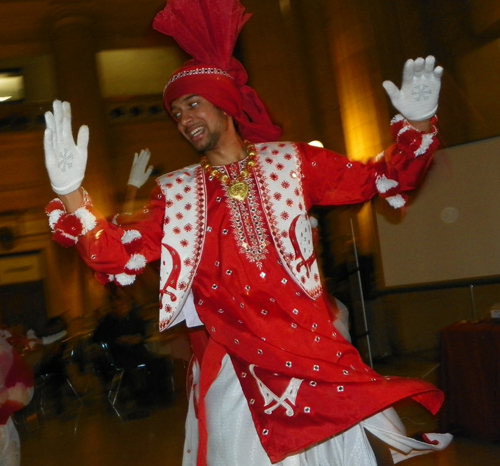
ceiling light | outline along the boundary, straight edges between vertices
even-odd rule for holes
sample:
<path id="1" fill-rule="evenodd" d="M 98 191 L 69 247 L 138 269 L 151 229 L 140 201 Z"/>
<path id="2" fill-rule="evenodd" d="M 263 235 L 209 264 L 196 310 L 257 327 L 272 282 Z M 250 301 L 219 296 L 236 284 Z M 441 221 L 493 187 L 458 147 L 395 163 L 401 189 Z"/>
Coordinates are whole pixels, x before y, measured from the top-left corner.
<path id="1" fill-rule="evenodd" d="M 0 102 L 11 101 L 19 101 L 24 99 L 24 81 L 22 71 L 18 69 L 14 70 L 0 70 Z"/>

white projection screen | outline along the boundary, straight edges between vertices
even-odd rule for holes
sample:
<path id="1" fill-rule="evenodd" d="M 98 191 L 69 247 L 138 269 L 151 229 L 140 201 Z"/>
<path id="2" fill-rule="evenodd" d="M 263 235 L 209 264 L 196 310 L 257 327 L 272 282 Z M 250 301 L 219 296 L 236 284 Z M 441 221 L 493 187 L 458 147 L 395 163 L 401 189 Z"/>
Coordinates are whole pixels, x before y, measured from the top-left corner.
<path id="1" fill-rule="evenodd" d="M 386 209 L 377 209 L 376 217 L 379 239 L 381 264 L 385 288 L 426 285 L 440 282 L 463 281 L 500 277 L 500 137 L 440 150 L 435 156 L 435 160 L 422 186 L 412 200 L 404 216 L 390 218 L 384 214 Z"/>

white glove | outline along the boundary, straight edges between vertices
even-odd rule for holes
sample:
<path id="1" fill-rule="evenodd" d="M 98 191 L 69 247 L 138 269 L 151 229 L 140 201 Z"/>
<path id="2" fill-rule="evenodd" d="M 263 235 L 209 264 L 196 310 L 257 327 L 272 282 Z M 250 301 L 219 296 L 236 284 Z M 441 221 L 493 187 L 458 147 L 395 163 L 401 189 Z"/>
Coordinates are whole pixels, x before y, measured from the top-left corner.
<path id="1" fill-rule="evenodd" d="M 439 94 L 441 83 L 441 77 L 444 69 L 440 66 L 435 67 L 435 58 L 432 56 L 428 56 L 424 59 L 420 57 L 415 60 L 407 60 L 404 66 L 402 84 L 401 89 L 398 89 L 394 83 L 390 81 L 384 81 L 383 86 L 387 92 L 394 106 L 407 120 L 418 121 L 422 121 L 431 118 L 437 112 Z"/>
<path id="2" fill-rule="evenodd" d="M 69 103 L 56 100 L 53 103 L 53 113 L 49 111 L 45 113 L 46 128 L 44 136 L 45 163 L 49 176 L 53 191 L 58 194 L 64 195 L 77 190 L 80 186 L 84 177 L 87 159 L 87 149 L 89 138 L 89 131 L 88 127 L 84 125 L 79 128 L 76 146 L 72 135 L 71 118 L 71 108 Z"/>
<path id="3" fill-rule="evenodd" d="M 150 176 L 153 170 L 153 166 L 151 165 L 146 169 L 151 153 L 150 153 L 149 149 L 143 149 L 139 154 L 135 153 L 134 158 L 129 177 L 127 185 L 132 185 L 138 188 L 144 185 Z"/>

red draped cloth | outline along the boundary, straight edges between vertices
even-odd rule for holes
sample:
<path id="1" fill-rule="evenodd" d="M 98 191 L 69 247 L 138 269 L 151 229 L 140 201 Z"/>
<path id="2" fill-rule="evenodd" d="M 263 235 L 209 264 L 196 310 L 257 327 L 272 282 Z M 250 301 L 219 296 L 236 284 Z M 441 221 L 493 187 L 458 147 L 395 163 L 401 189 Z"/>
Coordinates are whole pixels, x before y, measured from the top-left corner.
<path id="1" fill-rule="evenodd" d="M 204 252 L 193 286 L 193 291 L 198 313 L 212 339 L 220 349 L 208 350 L 203 361 L 201 386 L 208 390 L 211 381 L 217 374 L 218 362 L 225 352 L 230 355 L 262 443 L 270 458 L 274 462 L 345 430 L 360 421 L 406 397 L 413 397 L 435 414 L 441 404 L 443 396 L 435 387 L 421 380 L 380 376 L 362 362 L 357 350 L 340 335 L 333 325 L 328 303 L 324 296 L 316 300 L 309 298 L 291 278 L 283 266 L 273 245 L 255 183 L 251 177 L 249 197 L 243 202 L 229 199 L 225 194 L 223 185 L 216 180 L 207 180 L 208 218 Z M 312 198 L 321 195 L 322 180 L 316 179 L 305 187 Z M 220 168 L 235 178 L 242 167 L 241 162 Z M 324 169 L 325 176 L 332 171 Z"/>

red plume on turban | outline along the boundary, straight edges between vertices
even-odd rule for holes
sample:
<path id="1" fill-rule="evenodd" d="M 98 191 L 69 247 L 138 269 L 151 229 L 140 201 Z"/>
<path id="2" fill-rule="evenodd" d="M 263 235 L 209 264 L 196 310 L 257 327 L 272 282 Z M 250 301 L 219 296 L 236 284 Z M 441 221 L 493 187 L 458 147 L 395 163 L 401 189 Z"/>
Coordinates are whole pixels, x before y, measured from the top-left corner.
<path id="1" fill-rule="evenodd" d="M 234 118 L 242 137 L 253 142 L 262 142 L 279 139 L 282 130 L 273 124 L 263 104 L 254 89 L 246 85 L 248 77 L 243 65 L 232 56 L 236 41 L 242 28 L 251 15 L 245 13 L 244 7 L 236 0 L 170 0 L 164 10 L 158 13 L 153 22 L 153 27 L 160 32 L 173 37 L 180 47 L 194 58 L 173 74 L 166 86 L 164 94 L 164 104 L 169 112 L 171 102 L 182 95 L 195 94 L 202 96 Z"/>

